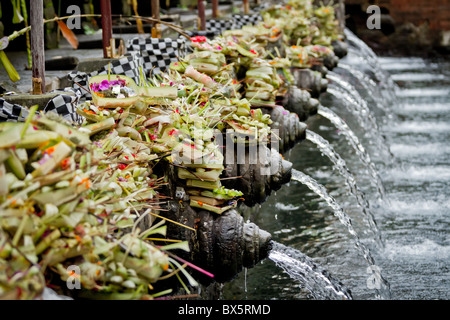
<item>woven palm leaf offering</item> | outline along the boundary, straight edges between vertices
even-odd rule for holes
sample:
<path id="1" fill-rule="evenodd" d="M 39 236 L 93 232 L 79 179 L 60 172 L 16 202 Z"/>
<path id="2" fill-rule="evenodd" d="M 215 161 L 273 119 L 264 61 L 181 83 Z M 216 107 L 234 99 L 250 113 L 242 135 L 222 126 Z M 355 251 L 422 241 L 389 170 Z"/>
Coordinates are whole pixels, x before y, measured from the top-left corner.
<path id="1" fill-rule="evenodd" d="M 224 37 L 236 37 L 243 40 L 247 42 L 253 41 L 260 46 L 267 46 L 268 44 L 277 42 L 281 39 L 283 35 L 282 30 L 278 29 L 279 28 L 269 26 L 264 23 L 259 23 L 254 26 L 243 26 L 241 29 L 227 30 L 223 32 Z"/>
<path id="2" fill-rule="evenodd" d="M 339 23 L 335 15 L 335 10 L 333 5 L 322 5 L 314 10 L 314 16 L 317 22 L 317 27 L 318 31 L 315 37 L 313 37 L 312 43 L 314 44 L 326 46 L 331 47 L 331 42 L 334 40 L 338 40 L 340 36 Z"/>
<path id="3" fill-rule="evenodd" d="M 288 1 L 286 6 L 274 6 L 263 11 L 262 14 L 266 25 L 277 28 L 283 31 L 285 43 L 290 46 L 294 45 L 298 46 L 319 45 L 327 46 L 332 49 L 331 41 L 340 39 L 342 35 L 340 30 L 338 21 L 335 15 L 335 9 L 333 3 L 325 5 L 314 6 L 311 1 L 299 0 Z"/>
<path id="4" fill-rule="evenodd" d="M 177 86 L 183 85 L 189 94 L 185 97 L 174 101 L 171 107 L 173 112 L 169 116 L 171 120 L 164 128 L 158 141 L 172 146 L 172 154 L 170 158 L 173 164 L 177 166 L 177 175 L 190 198 L 190 205 L 219 214 L 237 205 L 237 201 L 243 195 L 241 191 L 224 188 L 220 180 L 224 169 L 224 158 L 222 151 L 227 131 L 231 129 L 242 143 L 261 141 L 266 145 L 270 134 L 270 117 L 253 111 L 247 99 L 227 98 L 226 94 L 228 91 L 225 85 L 212 81 L 212 78 L 188 65 L 183 73 L 173 70 L 163 76 L 165 82 Z M 210 90 L 207 85 L 215 86 L 215 90 Z M 223 138 L 217 141 L 216 137 Z"/>
<path id="5" fill-rule="evenodd" d="M 245 97 L 250 100 L 252 105 L 256 106 L 273 105 L 275 104 L 275 98 L 278 90 L 282 84 L 282 81 L 273 65 L 268 60 L 256 58 L 251 61 L 250 66 L 246 73 L 245 82 L 247 84 Z"/>
<path id="6" fill-rule="evenodd" d="M 39 297 L 46 285 L 50 285 L 61 293 L 89 298 L 132 299 L 151 299 L 171 292 L 171 288 L 160 292 L 151 289 L 159 279 L 173 276 L 179 268 L 193 286 L 197 282 L 181 267 L 175 256 L 169 256 L 165 251 L 174 248 L 189 250 L 187 243 L 174 239 L 175 243 L 165 246 L 165 220 L 158 214 L 160 201 L 157 189 L 163 181 L 152 173 L 151 160 L 156 157 L 151 150 L 151 143 L 121 133 L 120 129 L 143 119 L 135 118 L 132 123 L 129 117 L 115 119 L 111 116 L 99 122 L 86 123 L 81 127 L 72 126 L 56 116 L 46 115 L 35 115 L 34 107 L 25 123 L 1 123 L 0 131 L 0 265 L 4 271 L 0 277 L 0 297 L 15 299 L 31 299 Z M 141 230 L 139 222 L 148 217 L 152 217 L 149 229 Z M 67 290 L 69 284 L 79 283 L 81 290 Z M 154 241 L 160 242 L 163 246 L 155 245 Z"/>
<path id="7" fill-rule="evenodd" d="M 201 47 L 205 52 L 209 47 L 216 51 L 219 48 L 223 51 L 227 61 L 230 62 L 228 66 L 232 66 L 234 72 L 228 74 L 233 77 L 228 81 L 222 81 L 218 84 L 222 88 L 222 92 L 234 92 L 238 89 L 241 90 L 229 99 L 225 96 L 215 96 L 213 100 L 215 106 L 220 105 L 223 122 L 217 125 L 223 131 L 227 129 L 232 129 L 236 132 L 247 138 L 236 138 L 236 142 L 243 142 L 247 144 L 251 141 L 257 142 L 266 141 L 270 134 L 270 127 L 271 121 L 269 115 L 259 116 L 263 113 L 252 107 L 257 106 L 252 102 L 257 102 L 257 98 L 256 93 L 264 95 L 263 91 L 268 89 L 273 91 L 271 86 L 260 87 L 251 93 L 247 93 L 257 87 L 247 84 L 246 73 L 249 67 L 264 62 L 258 62 L 266 60 L 258 58 L 261 55 L 265 55 L 265 51 L 260 45 L 244 41 L 238 37 L 230 35 L 229 36 L 217 37 L 212 41 L 208 40 L 208 46 L 204 45 Z M 239 79 L 237 77 L 240 72 L 243 78 Z M 274 79 L 279 81 L 275 74 Z M 274 99 L 270 101 L 273 105 Z M 193 72 L 197 72 L 193 67 Z M 240 97 L 245 95 L 245 99 Z M 272 67 L 271 72 L 275 71 Z M 254 85 L 258 85 L 257 81 Z M 248 94 L 252 98 L 247 97 Z"/>
<path id="8" fill-rule="evenodd" d="M 289 59 L 290 59 L 292 68 L 293 67 L 302 68 L 309 68 L 315 63 L 315 59 L 311 56 L 310 56 L 309 52 L 306 47 L 301 46 L 297 45 L 293 45 L 293 46 L 286 47 L 286 54 Z"/>
<path id="9" fill-rule="evenodd" d="M 198 93 L 191 93 L 191 97 L 199 96 L 203 100 L 199 102 L 202 108 L 201 115 L 206 117 L 206 113 L 210 112 L 215 115 L 214 118 L 222 120 L 210 122 L 209 126 L 213 125 L 223 133 L 228 129 L 232 129 L 236 132 L 246 136 L 251 136 L 253 141 L 267 141 L 270 134 L 270 127 L 271 121 L 269 115 L 262 115 L 262 112 L 251 108 L 253 99 L 239 98 L 239 95 L 229 95 L 230 91 L 236 91 L 237 78 L 232 78 L 228 81 L 218 82 L 212 77 L 195 69 L 192 65 L 187 64 L 183 75 L 173 70 L 171 70 L 179 76 L 173 76 L 178 79 L 171 81 L 188 83 L 187 88 L 197 88 L 193 83 L 197 82 L 198 89 Z M 248 51 L 235 42 L 231 42 L 235 52 L 231 58 L 243 57 L 252 61 L 250 57 L 242 56 L 240 52 L 256 58 L 257 53 Z M 279 84 L 280 79 L 275 76 L 275 80 Z M 239 67 L 235 63 L 232 68 Z M 250 63 L 247 59 L 245 63 Z M 272 67 L 271 72 L 275 72 Z M 248 140 L 242 139 L 248 143 Z M 211 120 L 213 117 L 208 116 Z M 215 90 L 210 89 L 215 88 Z"/>
<path id="10" fill-rule="evenodd" d="M 313 34 L 318 31 L 315 25 L 311 19 L 313 12 L 312 7 L 304 8 L 304 6 L 298 8 L 298 7 L 289 4 L 285 6 L 275 6 L 263 11 L 262 14 L 265 26 L 281 30 L 283 34 L 283 39 L 284 43 L 292 45 L 299 43 L 299 44 L 304 45 L 310 44 Z"/>
<path id="11" fill-rule="evenodd" d="M 167 125 L 161 136 L 161 140 L 172 146 L 171 162 L 177 166 L 177 177 L 184 181 L 184 186 L 190 197 L 190 206 L 214 212 L 219 214 L 237 205 L 237 198 L 243 196 L 241 192 L 224 188 L 221 184 L 220 177 L 224 168 L 224 158 L 220 149 L 221 145 L 215 142 L 215 135 L 220 133 L 219 127 L 224 128 L 223 120 L 230 117 L 232 113 L 223 113 L 224 106 L 214 104 L 214 99 L 206 95 L 201 95 L 204 89 L 200 86 L 191 92 L 189 96 L 178 100 L 172 105 L 173 111 L 170 115 L 171 123 Z M 181 80 L 193 87 L 192 78 L 188 77 Z"/>

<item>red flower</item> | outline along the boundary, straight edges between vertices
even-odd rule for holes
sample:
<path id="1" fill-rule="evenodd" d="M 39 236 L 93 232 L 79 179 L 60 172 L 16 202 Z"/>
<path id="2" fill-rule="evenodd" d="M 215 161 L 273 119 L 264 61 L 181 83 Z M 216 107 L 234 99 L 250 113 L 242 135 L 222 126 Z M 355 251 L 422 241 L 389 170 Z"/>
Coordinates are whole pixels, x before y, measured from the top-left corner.
<path id="1" fill-rule="evenodd" d="M 128 166 L 125 164 L 121 164 L 117 167 L 121 170 L 123 170 Z"/>
<path id="2" fill-rule="evenodd" d="M 192 37 L 189 39 L 193 42 L 206 42 L 207 40 L 205 36 L 194 36 L 196 37 Z"/>
<path id="3" fill-rule="evenodd" d="M 256 51 L 252 49 L 251 51 L 250 49 L 250 52 L 256 55 L 257 55 L 257 52 Z"/>

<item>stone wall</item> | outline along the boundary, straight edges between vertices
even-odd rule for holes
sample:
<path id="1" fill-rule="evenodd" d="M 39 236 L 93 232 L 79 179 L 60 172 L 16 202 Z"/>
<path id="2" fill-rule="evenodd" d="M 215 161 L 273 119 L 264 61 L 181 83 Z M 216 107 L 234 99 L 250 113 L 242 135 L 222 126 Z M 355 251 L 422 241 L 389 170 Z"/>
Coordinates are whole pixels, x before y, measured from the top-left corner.
<path id="1" fill-rule="evenodd" d="M 435 51 L 441 52 L 448 52 L 450 45 L 450 0 L 345 0 L 347 18 L 346 22 L 348 27 L 372 46 L 375 51 L 389 51 L 392 53 L 414 54 Z M 369 5 L 376 5 L 380 7 L 381 11 L 381 30 L 374 29 L 370 30 L 366 27 L 366 22 L 370 14 L 365 11 Z"/>

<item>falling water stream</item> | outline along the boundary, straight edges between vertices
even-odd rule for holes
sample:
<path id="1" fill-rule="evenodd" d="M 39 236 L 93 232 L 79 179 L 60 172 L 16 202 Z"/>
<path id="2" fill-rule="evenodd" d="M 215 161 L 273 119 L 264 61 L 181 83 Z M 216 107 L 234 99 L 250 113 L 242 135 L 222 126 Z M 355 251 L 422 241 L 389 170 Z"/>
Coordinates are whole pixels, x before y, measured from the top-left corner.
<path id="1" fill-rule="evenodd" d="M 352 114 L 356 116 L 361 127 L 365 129 L 367 136 L 371 138 L 371 142 L 377 146 L 384 154 L 388 155 L 390 152 L 385 140 L 381 134 L 380 130 L 377 125 L 375 117 L 370 113 L 368 107 L 363 104 L 358 103 L 353 97 L 352 95 L 337 87 L 332 84 L 330 84 L 327 90 L 327 93 L 333 95 L 337 99 L 344 103 L 344 105 Z"/>
<path id="2" fill-rule="evenodd" d="M 325 269 L 319 265 L 318 265 L 309 257 L 298 250 L 293 249 L 276 242 L 272 242 L 272 249 L 269 254 L 268 258 L 274 262 L 288 274 L 293 279 L 298 281 L 303 288 L 307 289 L 314 299 L 344 300 L 348 300 L 352 299 L 351 293 L 340 281 L 336 279 Z"/>
<path id="3" fill-rule="evenodd" d="M 329 142 L 319 135 L 308 129 L 306 131 L 306 140 L 307 140 L 315 144 L 321 151 L 324 155 L 328 157 L 338 171 L 345 179 L 345 181 L 350 193 L 356 198 L 359 205 L 368 222 L 369 227 L 373 232 L 379 244 L 382 245 L 383 242 L 374 218 L 370 210 L 370 205 L 365 196 L 365 195 L 358 186 L 355 178 L 347 166 L 345 161 L 334 149 Z M 292 179 L 298 181 L 299 181 L 293 172 Z M 323 195 L 318 193 L 321 197 Z M 295 170 L 294 172 L 298 174 Z"/>
<path id="4" fill-rule="evenodd" d="M 357 232 L 353 226 L 350 218 L 334 198 L 329 195 L 324 186 L 320 185 L 317 181 L 301 172 L 293 169 L 292 180 L 300 182 L 305 185 L 326 201 L 329 206 L 334 209 L 334 214 L 342 224 L 346 226 L 349 232 L 354 239 L 356 248 L 360 251 L 369 266 L 368 270 L 373 273 L 370 279 L 372 282 L 372 289 L 375 289 L 377 293 L 377 297 L 383 299 L 390 299 L 391 295 L 390 294 L 389 284 L 382 276 L 379 269 L 376 265 L 370 250 L 362 243 Z"/>
<path id="5" fill-rule="evenodd" d="M 255 212 L 247 213 L 246 217 L 271 233 L 275 244 L 268 258 L 247 272 L 224 286 L 223 296 L 227 299 L 366 299 L 389 298 L 397 300 L 422 299 L 450 299 L 450 200 L 450 96 L 450 61 L 417 58 L 379 57 L 350 31 L 345 30 L 351 50 L 334 71 L 328 72 L 329 86 L 326 94 L 322 95 L 318 115 L 307 120 L 309 142 L 301 142 L 283 156 L 294 164 L 293 179 L 274 194 Z M 366 200 L 357 204 L 341 177 L 350 168 Z M 370 211 L 383 238 L 384 246 L 377 245 L 376 237 L 367 222 L 370 215 L 360 215 L 366 201 L 370 204 Z M 386 197 L 379 199 L 379 192 L 374 192 L 375 176 L 384 188 Z M 330 166 L 330 159 L 334 162 L 346 165 L 339 173 Z M 317 147 L 325 141 L 335 153 L 329 157 L 325 149 Z"/>
<path id="6" fill-rule="evenodd" d="M 369 174 L 376 188 L 379 195 L 380 199 L 384 197 L 385 192 L 384 187 L 375 165 L 371 160 L 370 156 L 353 131 L 349 127 L 342 118 L 338 116 L 335 112 L 325 106 L 319 105 L 318 110 L 318 115 L 324 117 L 334 124 L 341 134 L 345 135 L 346 139 L 353 148 L 360 158 L 362 163 L 366 165 Z"/>

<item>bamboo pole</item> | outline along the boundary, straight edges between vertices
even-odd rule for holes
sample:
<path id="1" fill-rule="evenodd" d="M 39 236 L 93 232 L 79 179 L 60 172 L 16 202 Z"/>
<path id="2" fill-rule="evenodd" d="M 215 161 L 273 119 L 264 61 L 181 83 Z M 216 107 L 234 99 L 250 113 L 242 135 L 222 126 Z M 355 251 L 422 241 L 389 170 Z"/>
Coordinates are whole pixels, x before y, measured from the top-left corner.
<path id="1" fill-rule="evenodd" d="M 218 10 L 219 5 L 219 1 L 217 0 L 212 0 L 212 17 L 214 18 L 218 18 L 219 14 L 219 8 Z"/>
<path id="2" fill-rule="evenodd" d="M 199 24 L 200 28 L 199 29 L 204 31 L 206 28 L 205 9 L 205 5 L 204 0 L 198 0 L 198 12 Z"/>
<path id="3" fill-rule="evenodd" d="M 39 94 L 45 93 L 45 58 L 44 35 L 44 21 L 43 0 L 36 0 L 30 2 L 30 14 L 31 36 L 32 71 L 32 94 L 38 95 Z"/>
<path id="4" fill-rule="evenodd" d="M 247 0 L 243 0 L 243 4 L 244 14 L 248 14 L 249 12 L 249 1 Z"/>
<path id="5" fill-rule="evenodd" d="M 152 14 L 152 18 L 158 20 L 160 19 L 160 5 L 159 0 L 151 0 L 151 6 Z M 153 22 L 152 33 L 152 37 L 155 38 L 161 38 L 161 26 L 160 24 L 155 22 L 154 24 Z"/>
<path id="6" fill-rule="evenodd" d="M 111 4 L 111 0 L 101 0 L 101 18 L 102 32 L 103 50 L 104 58 L 108 58 L 110 50 L 109 50 L 111 46 L 112 32 L 112 27 Z"/>

